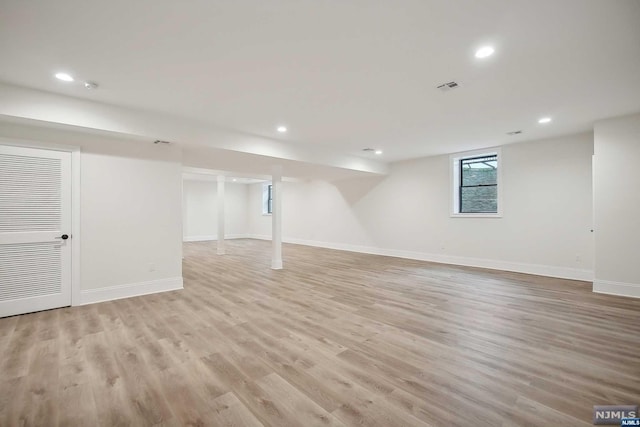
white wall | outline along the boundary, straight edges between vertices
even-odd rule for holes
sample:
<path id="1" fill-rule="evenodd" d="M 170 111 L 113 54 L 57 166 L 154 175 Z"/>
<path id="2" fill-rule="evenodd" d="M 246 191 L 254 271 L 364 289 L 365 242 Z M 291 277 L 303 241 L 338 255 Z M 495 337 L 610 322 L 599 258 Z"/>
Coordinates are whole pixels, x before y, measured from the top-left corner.
<path id="1" fill-rule="evenodd" d="M 640 297 L 640 192 L 637 187 L 640 182 L 640 114 L 597 122 L 594 128 L 594 208 L 596 253 L 594 291 Z"/>
<path id="2" fill-rule="evenodd" d="M 285 241 L 414 258 L 589 280 L 593 272 L 592 195 L 591 157 L 593 150 L 593 135 L 581 135 L 503 146 L 504 218 L 450 218 L 449 155 L 393 163 L 390 175 L 339 181 L 284 182 L 283 231 Z M 82 146 L 81 225 L 82 263 L 81 280 L 86 302 L 126 295 L 130 288 L 152 291 L 160 289 L 154 284 L 181 284 L 182 209 L 186 210 L 185 237 L 216 235 L 215 183 L 186 183 L 183 207 L 180 151 L 178 147 L 14 124 L 1 123 L 0 137 Z M 597 277 L 606 281 L 640 283 L 633 245 L 640 235 L 635 211 L 640 203 L 632 191 L 614 195 L 621 185 L 638 181 L 639 176 L 628 167 L 637 156 L 637 117 L 603 122 L 596 127 L 600 159 L 595 177 L 601 198 L 596 206 L 600 219 L 598 255 L 611 254 L 598 260 Z M 262 185 L 227 184 L 227 233 L 270 238 L 272 217 L 262 215 Z"/>
<path id="3" fill-rule="evenodd" d="M 591 280 L 593 267 L 591 159 L 593 150 L 593 137 L 590 133 L 560 138 L 502 146 L 504 198 L 504 218 L 450 218 L 449 156 L 432 157 L 393 164 L 388 177 L 377 177 L 331 183 L 322 181 L 285 183 L 283 199 L 283 234 L 285 241 L 467 265 L 473 265 L 561 277 Z M 261 215 L 261 185 L 251 185 L 249 199 L 249 230 L 254 237 L 268 238 L 270 234 L 270 218 Z"/>
<path id="4" fill-rule="evenodd" d="M 81 204 L 80 208 L 81 248 L 81 301 L 90 302 L 182 287 L 181 257 L 182 253 L 181 183 L 182 171 L 180 149 L 174 146 L 155 145 L 149 141 L 145 142 L 110 138 L 93 134 L 55 130 L 15 124 L 1 123 L 0 137 L 14 141 L 26 139 L 44 144 L 63 144 L 81 147 Z"/>
<path id="5" fill-rule="evenodd" d="M 218 218 L 217 203 L 217 180 L 189 180 L 185 179 L 183 185 L 183 215 L 184 219 L 183 238 L 186 241 L 217 240 L 217 222 Z M 247 209 L 247 196 L 248 192 L 247 185 L 230 182 L 225 182 L 225 238 L 246 237 L 248 232 Z"/>

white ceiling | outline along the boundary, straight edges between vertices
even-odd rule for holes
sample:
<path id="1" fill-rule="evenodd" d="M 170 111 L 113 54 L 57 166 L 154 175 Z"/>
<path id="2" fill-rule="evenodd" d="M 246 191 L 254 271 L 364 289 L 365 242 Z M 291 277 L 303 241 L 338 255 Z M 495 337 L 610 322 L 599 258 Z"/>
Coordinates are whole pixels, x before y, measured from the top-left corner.
<path id="1" fill-rule="evenodd" d="M 0 5 L 0 82 L 121 106 L 159 112 L 228 129 L 352 155 L 362 155 L 362 147 L 383 148 L 382 160 L 389 161 L 465 150 L 589 130 L 596 119 L 640 111 L 640 0 L 390 0 L 373 2 L 369 0 L 318 1 L 314 0 L 196 0 L 184 1 L 162 0 L 1 0 Z M 52 78 L 56 71 L 67 71 L 78 78 L 99 82 L 99 90 L 88 91 L 79 84 L 66 84 Z M 473 57 L 474 50 L 485 43 L 496 47 L 496 55 L 481 61 Z M 446 93 L 435 90 L 435 86 L 454 79 L 461 87 Z M 538 117 L 553 116 L 552 124 L 538 125 Z M 279 135 L 274 128 L 283 123 L 291 132 Z M 521 136 L 506 136 L 506 131 L 525 130 Z"/>

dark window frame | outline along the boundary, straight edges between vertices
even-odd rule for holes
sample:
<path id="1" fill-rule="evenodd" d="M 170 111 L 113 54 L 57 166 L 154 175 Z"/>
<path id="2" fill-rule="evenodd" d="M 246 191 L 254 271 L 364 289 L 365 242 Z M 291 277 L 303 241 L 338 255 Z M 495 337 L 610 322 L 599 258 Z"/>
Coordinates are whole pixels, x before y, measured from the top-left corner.
<path id="1" fill-rule="evenodd" d="M 272 199 L 273 193 L 273 185 L 269 183 L 268 187 L 267 208 L 267 212 L 268 214 L 272 214 L 272 205 L 273 197 Z"/>
<path id="2" fill-rule="evenodd" d="M 498 214 L 499 210 L 498 185 L 497 177 L 495 184 L 464 185 L 464 163 L 470 161 L 490 158 L 490 161 L 496 161 L 496 167 L 491 166 L 493 169 L 498 170 L 498 153 L 494 154 L 490 154 L 478 156 L 463 157 L 458 160 L 459 171 L 458 200 L 458 213 L 463 214 Z M 496 209 L 493 211 L 463 211 L 463 202 L 462 198 L 463 194 L 463 188 L 479 188 L 482 187 L 496 187 Z"/>

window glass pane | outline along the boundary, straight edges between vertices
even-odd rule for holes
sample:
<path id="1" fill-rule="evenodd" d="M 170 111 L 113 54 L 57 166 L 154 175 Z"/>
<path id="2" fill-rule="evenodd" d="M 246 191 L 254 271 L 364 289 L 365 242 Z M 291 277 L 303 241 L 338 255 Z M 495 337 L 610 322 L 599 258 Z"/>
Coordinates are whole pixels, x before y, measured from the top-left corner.
<path id="1" fill-rule="evenodd" d="M 465 159 L 461 160 L 462 186 L 487 185 L 493 185 L 497 184 L 497 156 L 485 156 L 487 157 Z"/>
<path id="2" fill-rule="evenodd" d="M 497 213 L 497 186 L 489 186 L 487 187 L 461 187 L 460 208 L 461 213 Z"/>

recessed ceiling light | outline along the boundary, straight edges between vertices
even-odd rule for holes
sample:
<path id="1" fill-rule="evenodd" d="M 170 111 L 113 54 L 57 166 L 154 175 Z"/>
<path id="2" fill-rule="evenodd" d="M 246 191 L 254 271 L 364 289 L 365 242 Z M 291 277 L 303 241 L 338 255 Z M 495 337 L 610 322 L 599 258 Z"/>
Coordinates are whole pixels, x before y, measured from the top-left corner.
<path id="1" fill-rule="evenodd" d="M 233 182 L 237 182 L 237 179 L 235 178 L 232 179 Z"/>
<path id="2" fill-rule="evenodd" d="M 375 153 L 376 155 L 380 155 L 384 152 L 381 150 L 376 150 Z"/>
<path id="3" fill-rule="evenodd" d="M 61 72 L 56 74 L 55 73 L 55 77 L 60 80 L 67 82 L 71 82 L 74 81 L 74 78 L 70 75 L 66 73 Z"/>
<path id="4" fill-rule="evenodd" d="M 279 126 L 277 129 L 278 132 L 283 133 L 287 132 L 287 127 L 283 126 Z"/>
<path id="5" fill-rule="evenodd" d="M 484 46 L 477 50 L 475 54 L 475 57 L 480 59 L 485 58 L 492 55 L 495 51 L 493 47 L 489 46 Z"/>
<path id="6" fill-rule="evenodd" d="M 543 124 L 545 124 L 550 122 L 553 120 L 549 117 L 544 117 L 540 119 L 539 118 L 538 123 Z"/>

